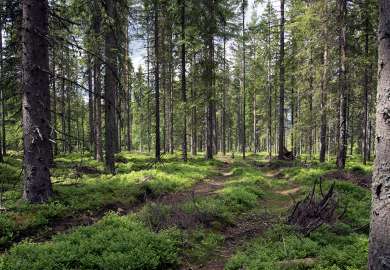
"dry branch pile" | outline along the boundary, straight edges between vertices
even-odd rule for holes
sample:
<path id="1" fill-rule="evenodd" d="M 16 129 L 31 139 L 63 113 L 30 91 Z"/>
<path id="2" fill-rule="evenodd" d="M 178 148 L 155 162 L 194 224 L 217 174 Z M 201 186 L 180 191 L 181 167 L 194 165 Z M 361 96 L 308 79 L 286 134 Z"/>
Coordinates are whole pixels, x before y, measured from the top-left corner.
<path id="1" fill-rule="evenodd" d="M 291 212 L 287 220 L 288 224 L 292 225 L 300 232 L 305 235 L 308 235 L 315 230 L 325 223 L 333 223 L 337 219 L 336 214 L 336 210 L 338 206 L 338 202 L 335 190 L 335 183 L 332 184 L 330 188 L 326 194 L 323 193 L 322 184 L 322 179 L 321 178 L 319 182 L 315 181 L 314 185 L 310 193 L 305 199 L 296 203 Z M 320 192 L 320 198 L 316 198 L 319 196 L 316 193 L 317 184 L 319 186 Z"/>

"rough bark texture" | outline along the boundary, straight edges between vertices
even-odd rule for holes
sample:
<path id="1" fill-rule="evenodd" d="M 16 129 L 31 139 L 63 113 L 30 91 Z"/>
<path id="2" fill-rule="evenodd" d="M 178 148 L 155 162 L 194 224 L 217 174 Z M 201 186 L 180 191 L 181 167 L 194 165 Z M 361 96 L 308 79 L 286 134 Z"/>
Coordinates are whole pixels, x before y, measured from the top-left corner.
<path id="1" fill-rule="evenodd" d="M 105 71 L 104 93 L 105 103 L 105 147 L 106 153 L 105 163 L 107 171 L 113 174 L 115 173 L 115 160 L 114 155 L 116 148 L 117 134 L 116 113 L 115 109 L 116 99 L 115 90 L 116 86 L 115 75 L 115 61 L 116 57 L 115 52 L 115 35 L 113 31 L 113 25 L 106 27 L 105 40 L 105 62 L 106 60 Z M 108 17 L 112 20 L 114 20 L 114 4 L 113 0 L 106 0 L 106 10 Z"/>
<path id="2" fill-rule="evenodd" d="M 340 112 L 339 120 L 340 118 L 339 131 L 339 146 L 337 158 L 337 167 L 340 169 L 344 169 L 346 160 L 347 148 L 347 101 L 348 97 L 347 88 L 346 63 L 346 49 L 347 45 L 346 34 L 346 26 L 347 0 L 338 0 L 339 17 L 340 33 L 339 39 L 340 45 L 340 83 Z"/>
<path id="3" fill-rule="evenodd" d="M 280 53 L 279 66 L 280 70 L 279 74 L 280 78 L 280 82 L 279 105 L 279 129 L 278 146 L 279 144 L 278 151 L 278 159 L 284 159 L 285 141 L 285 133 L 284 124 L 285 120 L 284 113 L 284 103 L 285 81 L 285 73 L 284 56 L 285 52 L 284 47 L 284 25 L 285 21 L 284 12 L 284 7 L 285 1 L 281 0 L 281 7 L 280 14 L 281 12 L 280 33 Z"/>
<path id="4" fill-rule="evenodd" d="M 47 201 L 53 192 L 51 184 L 49 167 L 50 159 L 49 153 L 51 148 L 50 137 L 50 109 L 47 100 L 50 95 L 49 88 L 49 67 L 48 42 L 46 38 L 48 34 L 48 4 L 47 0 L 23 0 L 23 31 L 22 36 L 23 42 L 23 120 L 24 142 L 24 189 L 23 198 L 32 203 L 41 203 Z"/>
<path id="5" fill-rule="evenodd" d="M 379 0 L 380 13 L 379 32 L 378 38 L 379 40 L 379 55 L 378 78 L 377 110 L 376 117 L 377 134 L 376 155 L 372 187 L 372 201 L 371 228 L 369 250 L 369 270 L 375 270 L 390 269 L 390 98 L 390 4 L 389 0 Z"/>

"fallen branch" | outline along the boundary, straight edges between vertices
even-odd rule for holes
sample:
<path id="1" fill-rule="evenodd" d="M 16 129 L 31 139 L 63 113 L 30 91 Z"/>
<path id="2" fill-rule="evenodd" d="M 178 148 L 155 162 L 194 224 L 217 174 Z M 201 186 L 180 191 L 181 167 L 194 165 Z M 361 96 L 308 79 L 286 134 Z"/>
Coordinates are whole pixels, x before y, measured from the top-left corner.
<path id="1" fill-rule="evenodd" d="M 335 183 L 332 184 L 328 192 L 324 195 L 322 188 L 322 179 L 321 177 L 319 183 L 320 189 L 320 193 L 321 199 L 316 198 L 316 189 L 318 182 L 316 180 L 311 191 L 305 199 L 296 203 L 291 212 L 287 220 L 287 223 L 294 226 L 298 231 L 305 235 L 309 235 L 313 231 L 320 227 L 323 223 L 333 223 L 337 218 L 335 214 L 338 204 L 336 195 L 335 190 Z"/>

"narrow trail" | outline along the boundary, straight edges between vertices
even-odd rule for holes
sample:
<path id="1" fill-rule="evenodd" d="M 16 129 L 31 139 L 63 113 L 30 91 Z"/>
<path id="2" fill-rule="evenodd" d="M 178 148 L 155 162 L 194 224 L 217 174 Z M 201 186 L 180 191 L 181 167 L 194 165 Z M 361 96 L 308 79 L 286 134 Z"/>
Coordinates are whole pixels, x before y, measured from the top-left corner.
<path id="1" fill-rule="evenodd" d="M 193 198 L 194 196 L 198 198 L 213 195 L 219 190 L 223 189 L 225 180 L 226 181 L 233 175 L 230 173 L 231 163 L 225 162 L 217 168 L 217 175 L 208 177 L 198 182 L 190 189 L 178 192 L 167 193 L 157 197 L 150 197 L 146 194 L 136 202 L 130 205 L 126 205 L 119 203 L 111 203 L 103 206 L 95 211 L 87 211 L 76 216 L 71 216 L 51 221 L 48 225 L 34 229 L 29 229 L 25 231 L 20 231 L 14 238 L 10 244 L 0 247 L 0 254 L 5 253 L 11 246 L 19 243 L 27 239 L 33 242 L 37 243 L 49 241 L 55 235 L 68 233 L 82 226 L 90 226 L 101 220 L 104 216 L 110 212 L 114 212 L 121 216 L 123 216 L 138 212 L 140 210 L 148 203 L 156 203 L 170 205 L 178 205 Z"/>
<path id="2" fill-rule="evenodd" d="M 208 262 L 201 265 L 194 265 L 186 264 L 180 268 L 182 270 L 223 270 L 229 259 L 241 248 L 250 241 L 262 236 L 269 229 L 274 225 L 281 222 L 280 217 L 269 211 L 273 207 L 281 208 L 285 213 L 291 206 L 291 201 L 280 201 L 270 198 L 260 200 L 264 211 L 260 214 L 253 214 L 244 216 L 235 222 L 234 226 L 230 226 L 221 232 L 225 239 L 223 245 L 218 248 L 214 256 Z M 259 173 L 270 179 L 277 180 L 285 179 L 279 170 L 270 170 L 256 167 L 259 171 Z M 300 192 L 300 187 L 294 187 L 288 186 L 281 190 L 274 190 L 272 193 L 288 197 L 291 195 Z"/>

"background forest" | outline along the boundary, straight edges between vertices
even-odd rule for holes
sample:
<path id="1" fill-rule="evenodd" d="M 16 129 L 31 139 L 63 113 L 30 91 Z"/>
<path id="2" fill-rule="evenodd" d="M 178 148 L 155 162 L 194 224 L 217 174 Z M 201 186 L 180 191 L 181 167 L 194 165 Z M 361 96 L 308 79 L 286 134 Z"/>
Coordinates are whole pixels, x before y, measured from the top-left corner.
<path id="1" fill-rule="evenodd" d="M 375 117 L 378 76 L 378 0 L 260 0 L 256 1 L 228 0 L 48 0 L 0 0 L 0 269 L 357 269 L 367 269 L 372 162 L 375 157 L 376 135 Z M 313 205 L 319 209 L 314 217 L 305 214 Z"/>

